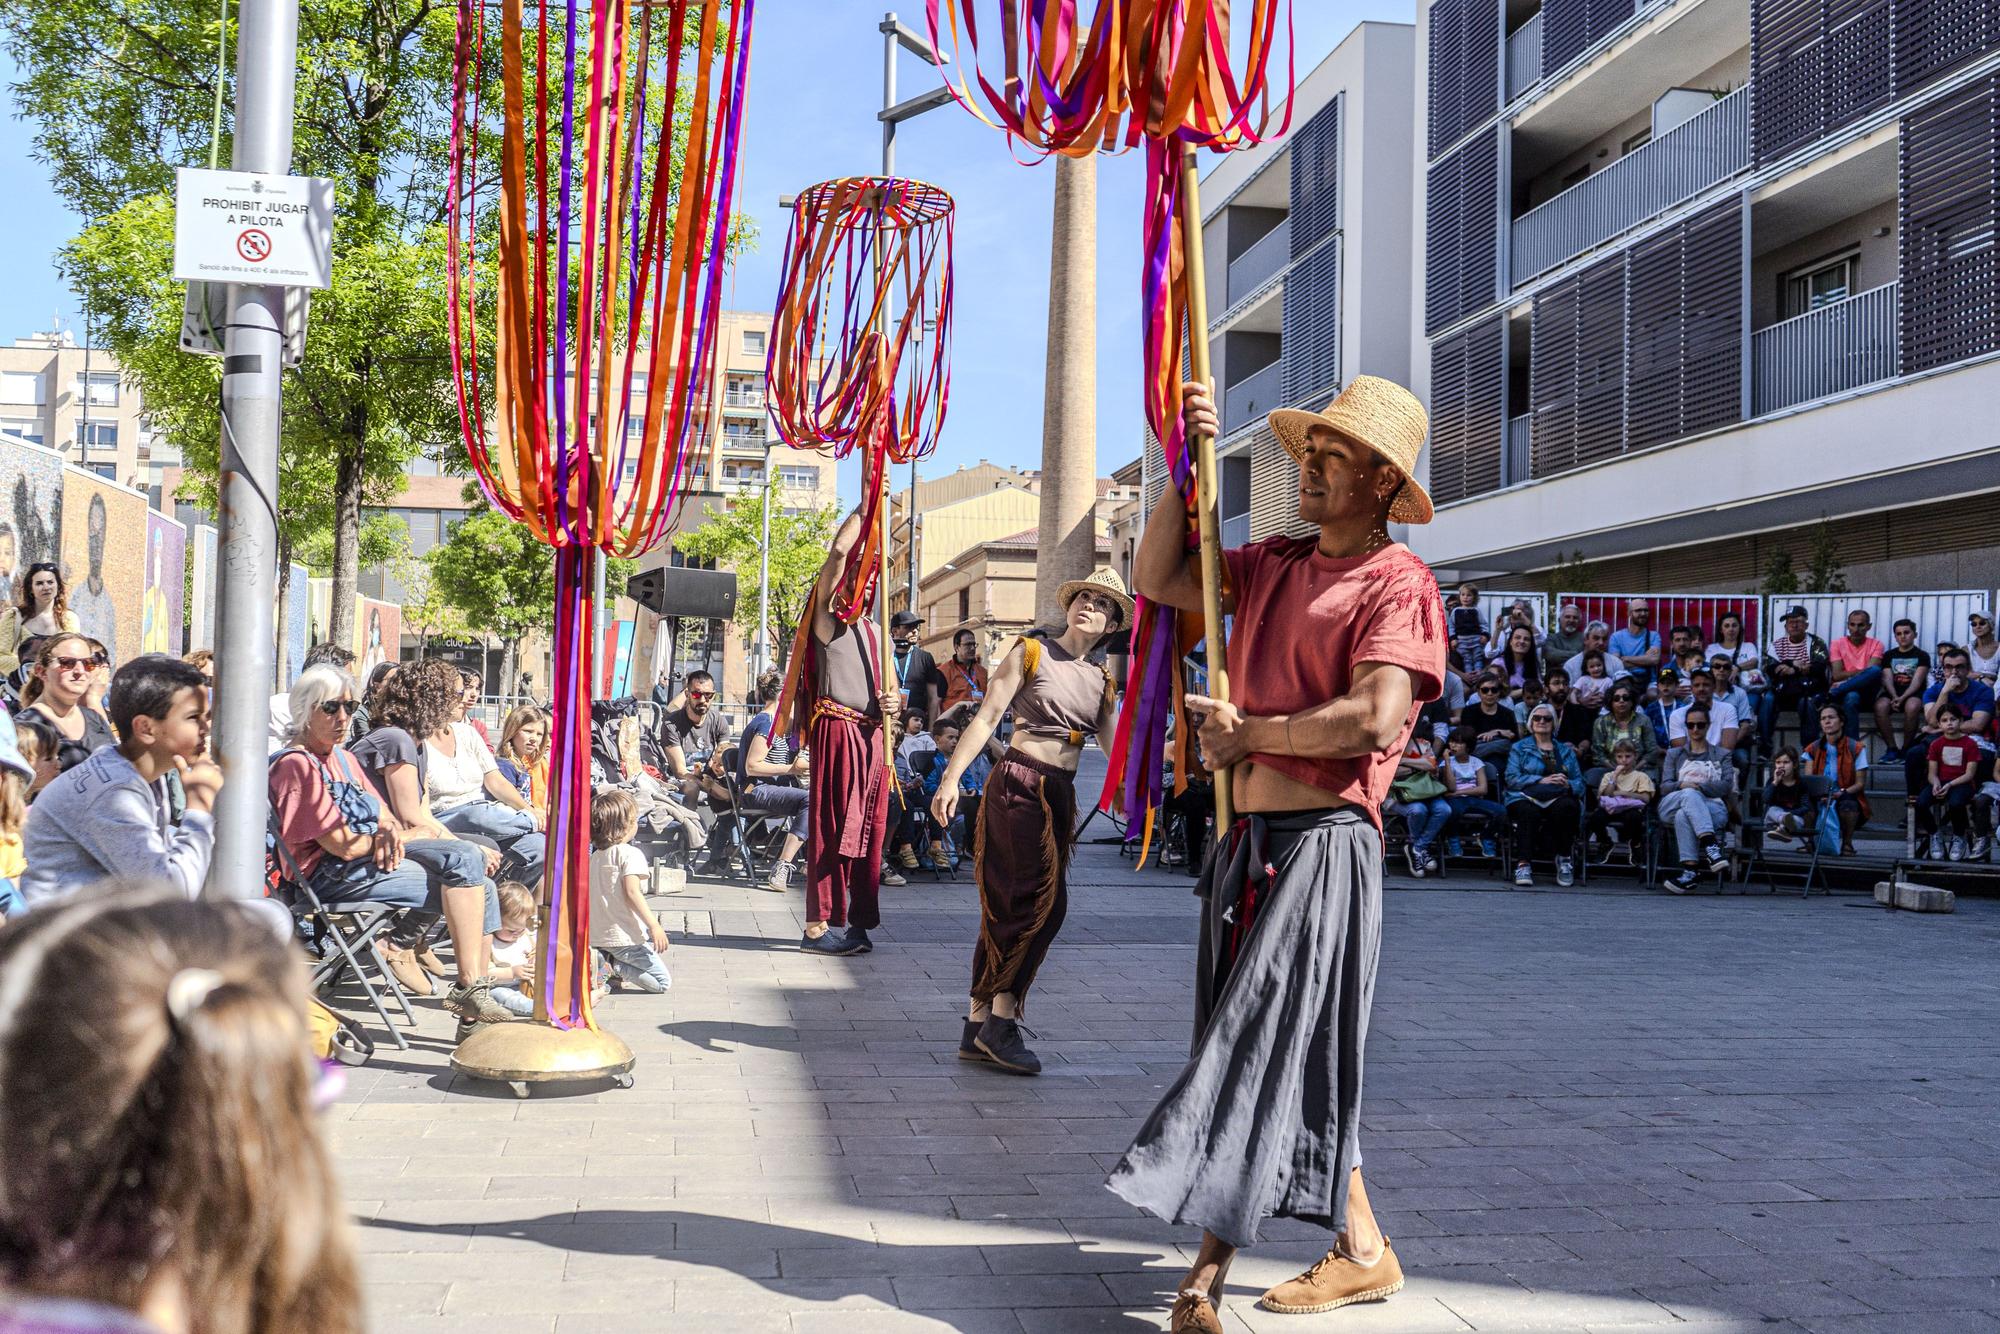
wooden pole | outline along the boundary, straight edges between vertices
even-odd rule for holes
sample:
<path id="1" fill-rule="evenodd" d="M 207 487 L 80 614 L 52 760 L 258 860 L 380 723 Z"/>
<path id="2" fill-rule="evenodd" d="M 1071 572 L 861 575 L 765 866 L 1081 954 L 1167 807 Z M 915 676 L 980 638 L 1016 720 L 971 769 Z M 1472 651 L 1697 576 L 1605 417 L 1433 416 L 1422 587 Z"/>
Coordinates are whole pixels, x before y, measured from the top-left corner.
<path id="1" fill-rule="evenodd" d="M 1230 699 L 1224 624 L 1221 603 L 1222 562 L 1218 512 L 1218 486 L 1213 435 L 1197 434 L 1191 439 L 1196 485 L 1196 500 L 1209 696 L 1223 703 Z M 1188 335 L 1192 378 L 1213 391 L 1208 333 L 1202 223 L 1195 147 L 1181 142 L 1181 185 L 1179 203 L 1187 287 Z M 1217 838 L 1223 837 L 1233 821 L 1230 767 L 1212 769 Z"/>

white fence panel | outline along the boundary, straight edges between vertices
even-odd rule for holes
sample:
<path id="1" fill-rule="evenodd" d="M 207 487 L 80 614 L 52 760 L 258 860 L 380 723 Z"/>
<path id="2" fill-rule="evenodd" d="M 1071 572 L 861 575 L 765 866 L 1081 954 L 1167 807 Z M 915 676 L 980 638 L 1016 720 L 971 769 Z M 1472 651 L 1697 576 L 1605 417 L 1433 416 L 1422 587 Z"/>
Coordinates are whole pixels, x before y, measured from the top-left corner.
<path id="1" fill-rule="evenodd" d="M 1857 609 L 1867 611 L 1872 621 L 1871 635 L 1886 645 L 1893 643 L 1892 622 L 1903 617 L 1916 622 L 1919 646 L 1934 654 L 1939 643 L 1966 644 L 1968 637 L 1967 615 L 1974 611 L 1987 611 L 1994 603 L 1992 590 L 1951 590 L 1821 594 L 1767 598 L 1767 623 L 1774 627 L 1774 633 L 1782 633 L 1779 618 L 1793 605 L 1805 607 L 1810 631 L 1830 642 L 1845 633 L 1848 613 Z"/>

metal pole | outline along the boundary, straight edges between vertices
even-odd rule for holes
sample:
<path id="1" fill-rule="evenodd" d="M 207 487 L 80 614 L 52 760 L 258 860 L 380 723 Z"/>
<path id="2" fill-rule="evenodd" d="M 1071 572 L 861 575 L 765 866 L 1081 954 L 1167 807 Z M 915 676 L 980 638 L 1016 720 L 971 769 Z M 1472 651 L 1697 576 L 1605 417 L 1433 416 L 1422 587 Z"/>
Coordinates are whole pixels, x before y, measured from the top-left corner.
<path id="1" fill-rule="evenodd" d="M 915 509 L 918 481 L 918 463 L 913 458 L 910 464 L 908 500 L 906 506 L 907 530 L 907 608 L 914 614 L 918 614 L 918 589 L 919 585 L 917 516 Z"/>
<path id="2" fill-rule="evenodd" d="M 230 285 L 224 351 L 219 475 L 215 724 L 215 752 L 226 779 L 220 793 L 208 893 L 218 897 L 255 897 L 262 894 L 268 802 L 266 775 L 270 684 L 274 678 L 277 530 L 275 514 L 281 420 L 281 364 L 284 322 L 284 288 Z M 242 0 L 239 10 L 235 133 L 232 166 L 237 170 L 286 175 L 291 165 L 299 0 Z"/>
<path id="3" fill-rule="evenodd" d="M 767 437 L 764 449 L 762 535 L 760 547 L 759 598 L 759 615 L 756 675 L 760 677 L 769 669 L 769 607 L 770 591 L 769 570 L 770 514 L 772 506 L 772 448 Z"/>

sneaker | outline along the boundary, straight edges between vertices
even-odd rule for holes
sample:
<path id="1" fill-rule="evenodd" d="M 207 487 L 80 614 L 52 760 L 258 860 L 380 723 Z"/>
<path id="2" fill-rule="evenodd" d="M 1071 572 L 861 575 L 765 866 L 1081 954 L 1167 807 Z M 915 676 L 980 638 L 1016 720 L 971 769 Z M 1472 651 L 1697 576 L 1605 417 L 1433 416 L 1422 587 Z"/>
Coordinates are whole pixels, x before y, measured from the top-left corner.
<path id="1" fill-rule="evenodd" d="M 1719 872 L 1726 869 L 1730 865 L 1728 853 L 1717 843 L 1712 841 L 1703 845 L 1701 850 L 1706 869 L 1712 872 Z"/>
<path id="2" fill-rule="evenodd" d="M 899 887 L 906 886 L 908 882 L 906 877 L 892 867 L 885 866 L 880 881 L 882 885 L 890 887 Z"/>
<path id="3" fill-rule="evenodd" d="M 376 946 L 377 957 L 404 992 L 414 997 L 427 998 L 436 994 L 432 977 L 422 966 L 416 951 L 406 947 L 400 948 L 384 942 Z"/>
<path id="4" fill-rule="evenodd" d="M 1041 1062 L 1022 1040 L 1020 1024 L 1016 1021 L 996 1015 L 989 1016 L 981 1025 L 974 1042 L 994 1063 L 1011 1073 L 1026 1075 L 1039 1075 L 1042 1069 Z"/>
<path id="5" fill-rule="evenodd" d="M 1686 894 L 1697 886 L 1700 880 L 1700 873 L 1696 867 L 1682 867 L 1678 873 L 1664 882 L 1664 886 L 1671 894 Z"/>
<path id="6" fill-rule="evenodd" d="M 830 928 L 817 937 L 803 936 L 801 946 L 801 951 L 830 956 L 845 956 L 861 953 L 865 946 L 852 940 L 844 928 Z"/>
<path id="7" fill-rule="evenodd" d="M 849 926 L 846 930 L 846 934 L 850 942 L 856 944 L 858 953 L 872 952 L 873 946 L 872 941 L 863 928 Z"/>
<path id="8" fill-rule="evenodd" d="M 1425 870 L 1427 874 L 1433 876 L 1443 876 L 1442 864 L 1435 850 L 1429 848 L 1426 852 Z"/>
<path id="9" fill-rule="evenodd" d="M 1525 887 L 1533 885 L 1532 869 L 1528 863 L 1524 862 L 1518 864 L 1515 869 L 1514 878 L 1515 885 Z"/>
<path id="10" fill-rule="evenodd" d="M 1386 1237 L 1381 1257 L 1366 1266 L 1334 1249 L 1299 1277 L 1268 1290 L 1259 1303 L 1269 1311 L 1286 1314 L 1311 1314 L 1329 1311 L 1355 1303 L 1383 1300 L 1404 1287 L 1404 1275 Z"/>
<path id="11" fill-rule="evenodd" d="M 1977 862 L 1984 862 L 1988 860 L 1992 841 L 1988 835 L 1977 835 L 1971 841 L 1968 854 L 1969 860 Z"/>
<path id="12" fill-rule="evenodd" d="M 1447 857 L 1457 859 L 1464 856 L 1462 839 L 1458 836 L 1448 836 L 1445 845 Z"/>
<path id="13" fill-rule="evenodd" d="M 907 869 L 917 869 L 919 862 L 915 850 L 911 845 L 905 844 L 898 851 L 898 859 L 903 867 Z"/>
<path id="14" fill-rule="evenodd" d="M 941 845 L 933 845 L 931 852 L 931 864 L 938 872 L 951 873 L 955 870 L 950 853 Z"/>
<path id="15" fill-rule="evenodd" d="M 990 1063 L 992 1059 L 978 1045 L 976 1040 L 983 1022 L 969 1019 L 964 1022 L 962 1035 L 957 1054 L 960 1060 L 983 1063 Z"/>
<path id="16" fill-rule="evenodd" d="M 444 1009 L 460 1019 L 474 1024 L 506 1022 L 513 1018 L 512 1014 L 491 998 L 489 985 L 483 981 L 467 985 L 454 985 L 447 992 L 443 1001 Z"/>
<path id="17" fill-rule="evenodd" d="M 1565 887 L 1573 886 L 1575 879 L 1572 859 L 1567 857 L 1557 857 L 1555 861 L 1556 873 L 1556 881 L 1558 886 Z"/>
<path id="18" fill-rule="evenodd" d="M 763 889 L 773 892 L 782 893 L 788 892 L 792 867 L 788 862 L 780 862 L 773 867 L 769 875 L 762 885 Z"/>
<path id="19" fill-rule="evenodd" d="M 1960 862 L 1966 860 L 1967 846 L 1964 837 L 1954 836 L 1948 841 L 1948 859 L 1953 862 Z"/>
<path id="20" fill-rule="evenodd" d="M 1941 861 L 1946 859 L 1947 851 L 1947 838 L 1942 832 L 1933 834 L 1930 838 L 1927 851 L 1927 860 Z"/>
<path id="21" fill-rule="evenodd" d="M 1877 763 L 1884 765 L 1900 764 L 1904 759 L 1901 750 L 1893 746 L 1884 751 Z"/>
<path id="22" fill-rule="evenodd" d="M 1489 836 L 1482 836 L 1479 841 L 1482 856 L 1490 860 L 1497 860 L 1499 856 L 1497 841 Z"/>
<path id="23" fill-rule="evenodd" d="M 1791 835 L 1772 830 L 1765 832 L 1763 836 L 1763 842 L 1766 848 L 1783 851 L 1790 851 L 1795 849 L 1797 842 Z"/>
<path id="24" fill-rule="evenodd" d="M 1415 878 L 1423 878 L 1425 872 L 1426 856 L 1422 849 L 1413 843 L 1406 843 L 1404 848 L 1407 867 L 1410 875 Z"/>

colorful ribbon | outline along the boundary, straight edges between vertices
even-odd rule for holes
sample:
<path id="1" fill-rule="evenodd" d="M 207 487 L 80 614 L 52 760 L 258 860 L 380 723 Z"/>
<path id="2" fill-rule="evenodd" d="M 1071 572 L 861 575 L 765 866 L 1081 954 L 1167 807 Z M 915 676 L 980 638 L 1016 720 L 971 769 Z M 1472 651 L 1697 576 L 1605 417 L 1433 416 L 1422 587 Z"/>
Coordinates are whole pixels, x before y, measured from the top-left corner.
<path id="1" fill-rule="evenodd" d="M 453 369 L 464 441 L 486 500 L 556 549 L 557 600 L 549 827 L 551 893 L 536 1017 L 564 1026 L 594 1026 L 589 999 L 588 839 L 593 577 L 603 553 L 633 557 L 665 541 L 714 429 L 711 391 L 756 0 L 554 0 L 536 7 L 531 41 L 521 0 L 499 0 L 499 50 L 488 51 L 485 0 L 458 0 L 450 171 L 447 282 Z M 479 173 L 481 153 L 498 156 L 498 192 Z M 487 80 L 497 74 L 500 104 L 494 109 Z"/>
<path id="2" fill-rule="evenodd" d="M 1194 486 L 1179 410 L 1187 294 L 1180 213 L 1182 154 L 1204 148 L 1223 153 L 1249 147 L 1289 130 L 1293 78 L 1290 0 L 1250 0 L 1250 32 L 1240 69 L 1231 64 L 1231 0 L 1098 0 L 1087 25 L 1075 0 L 1001 0 L 981 42 L 981 0 L 926 0 L 930 39 L 941 70 L 971 71 L 945 80 L 959 104 L 1030 151 L 1023 160 L 1124 151 L 1143 142 L 1147 154 L 1141 278 L 1145 412 L 1171 479 L 1191 507 Z M 1099 808 L 1108 810 L 1122 783 L 1129 826 L 1149 828 L 1164 795 L 1160 763 L 1168 714 L 1180 706 L 1182 650 L 1202 638 L 1199 617 L 1140 601 L 1132 632 L 1131 671 Z M 1279 123 L 1272 129 L 1272 89 L 1268 73 L 1283 3 L 1288 65 Z M 1177 730 L 1178 774 L 1188 773 L 1188 729 Z M 999 68 L 982 65 L 982 51 L 998 47 Z"/>

